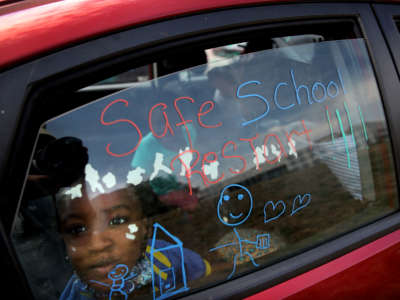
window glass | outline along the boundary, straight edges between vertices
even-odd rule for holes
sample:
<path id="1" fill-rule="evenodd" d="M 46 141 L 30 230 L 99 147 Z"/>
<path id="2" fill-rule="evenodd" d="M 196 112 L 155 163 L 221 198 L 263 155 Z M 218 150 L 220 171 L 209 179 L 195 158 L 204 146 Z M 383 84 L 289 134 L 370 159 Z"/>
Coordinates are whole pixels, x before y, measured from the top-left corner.
<path id="1" fill-rule="evenodd" d="M 160 60 L 148 65 L 135 68 L 111 77 L 79 90 L 82 92 L 108 90 L 122 90 L 122 89 L 136 86 L 136 82 L 142 82 L 150 80 L 175 72 L 184 70 L 201 64 L 214 62 L 252 52 L 274 48 L 279 48 L 283 47 L 309 43 L 317 43 L 325 40 L 324 36 L 317 34 L 304 34 L 292 36 L 280 36 L 271 38 L 265 35 L 254 36 L 250 42 L 241 42 L 203 50 L 203 49 L 180 53 L 169 55 Z M 196 69 L 191 69 L 191 73 L 185 72 L 181 72 L 181 77 L 192 76 L 196 74 L 200 75 L 201 69 L 196 73 Z"/>
<path id="2" fill-rule="evenodd" d="M 258 270 L 284 258 L 367 224 L 396 210 L 398 202 L 390 141 L 378 87 L 363 39 L 326 41 L 319 35 L 281 37 L 272 39 L 268 50 L 250 41 L 206 50 L 206 62 L 195 67 L 187 66 L 176 72 L 162 71 L 145 81 L 136 80 L 135 85 L 45 122 L 40 132 L 14 233 L 15 246 L 30 283 L 40 298 L 81 299 L 83 294 L 90 299 L 119 296 L 123 299 L 144 298 L 163 299 L 226 281 L 245 273 Z M 53 266 L 49 273 L 31 267 L 39 262 Z M 35 226 L 39 227 L 40 234 L 28 232 Z"/>

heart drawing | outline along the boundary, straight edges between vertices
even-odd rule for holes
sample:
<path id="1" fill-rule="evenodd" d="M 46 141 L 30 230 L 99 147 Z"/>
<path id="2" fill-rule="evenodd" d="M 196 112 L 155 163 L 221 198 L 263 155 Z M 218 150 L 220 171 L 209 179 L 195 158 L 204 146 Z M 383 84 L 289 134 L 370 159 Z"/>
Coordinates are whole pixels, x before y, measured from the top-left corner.
<path id="1" fill-rule="evenodd" d="M 267 223 L 277 219 L 285 212 L 286 208 L 286 207 L 285 203 L 281 200 L 280 200 L 275 203 L 273 201 L 269 201 L 265 204 L 264 209 L 264 223 Z M 272 207 L 272 211 L 276 212 L 278 206 L 281 207 L 281 211 L 276 215 L 272 217 L 267 218 L 267 211 L 269 206 L 270 206 Z M 279 209 L 278 210 L 279 212 Z"/>
<path id="2" fill-rule="evenodd" d="M 300 194 L 295 197 L 293 201 L 292 208 L 291 216 L 293 215 L 300 210 L 306 207 L 310 204 L 311 200 L 311 194 L 307 193 L 308 194 L 300 195 Z"/>

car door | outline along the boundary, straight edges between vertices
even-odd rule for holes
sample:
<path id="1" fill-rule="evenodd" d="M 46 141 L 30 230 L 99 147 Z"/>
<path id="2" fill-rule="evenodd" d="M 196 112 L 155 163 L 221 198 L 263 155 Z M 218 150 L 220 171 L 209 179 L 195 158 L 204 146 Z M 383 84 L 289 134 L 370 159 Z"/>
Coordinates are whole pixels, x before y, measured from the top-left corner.
<path id="1" fill-rule="evenodd" d="M 399 131 L 397 98 L 399 87 L 392 41 L 389 48 L 370 5 L 338 3 L 259 5 L 230 8 L 177 17 L 130 28 L 70 46 L 9 68 L 0 75 L 2 98 L 2 148 L 0 163 L 3 191 L 1 217 L 4 267 L 12 279 L 24 287 L 14 291 L 37 299 L 48 299 L 123 295 L 163 299 L 171 297 L 206 298 L 242 298 L 267 289 L 370 243 L 398 229 L 398 169 Z M 382 243 L 379 252 L 390 244 Z"/>

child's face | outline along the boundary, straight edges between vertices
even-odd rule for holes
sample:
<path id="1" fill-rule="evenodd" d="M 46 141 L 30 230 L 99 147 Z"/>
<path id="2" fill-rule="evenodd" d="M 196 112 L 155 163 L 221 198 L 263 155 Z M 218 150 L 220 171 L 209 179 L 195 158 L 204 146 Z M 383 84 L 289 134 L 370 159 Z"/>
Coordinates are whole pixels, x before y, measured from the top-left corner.
<path id="1" fill-rule="evenodd" d="M 140 204 L 135 195 L 131 197 L 127 191 L 122 189 L 108 194 L 103 194 L 89 200 L 85 193 L 81 198 L 76 198 L 72 200 L 63 200 L 58 206 L 61 230 L 66 246 L 68 254 L 74 267 L 80 278 L 92 286 L 99 289 L 105 289 L 105 287 L 90 281 L 94 280 L 111 285 L 111 281 L 108 277 L 108 273 L 118 264 L 123 264 L 130 268 L 137 262 L 141 255 L 144 236 L 146 231 Z"/>

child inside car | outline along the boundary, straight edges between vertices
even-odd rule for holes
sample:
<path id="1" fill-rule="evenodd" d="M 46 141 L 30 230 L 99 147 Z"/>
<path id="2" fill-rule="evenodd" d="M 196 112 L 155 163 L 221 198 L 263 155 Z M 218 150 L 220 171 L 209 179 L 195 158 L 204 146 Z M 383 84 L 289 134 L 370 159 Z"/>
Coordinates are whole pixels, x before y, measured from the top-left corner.
<path id="1" fill-rule="evenodd" d="M 92 193 L 85 181 L 71 188 L 62 190 L 57 198 L 57 210 L 60 231 L 64 240 L 69 259 L 74 268 L 75 272 L 67 284 L 60 298 L 64 300 L 81 299 L 131 299 L 139 295 L 150 295 L 152 289 L 157 291 L 161 288 L 174 286 L 178 288 L 186 282 L 207 275 L 208 265 L 198 254 L 184 247 L 182 252 L 173 247 L 168 247 L 172 242 L 161 240 L 150 240 L 151 232 L 147 209 L 146 199 L 139 197 L 138 188 L 131 185 L 106 193 Z M 157 251 L 157 255 L 151 256 L 155 253 L 153 248 L 162 248 L 166 251 Z M 184 264 L 183 269 L 179 265 L 183 260 L 180 256 L 183 252 Z M 160 287 L 162 281 L 166 286 Z M 169 272 L 162 272 L 168 268 Z"/>

